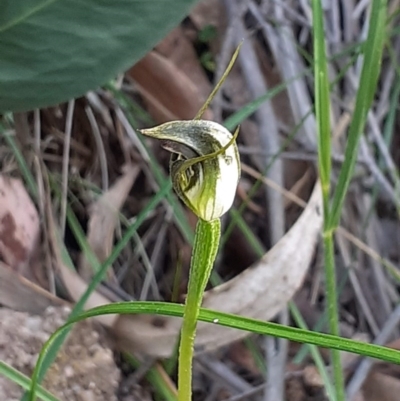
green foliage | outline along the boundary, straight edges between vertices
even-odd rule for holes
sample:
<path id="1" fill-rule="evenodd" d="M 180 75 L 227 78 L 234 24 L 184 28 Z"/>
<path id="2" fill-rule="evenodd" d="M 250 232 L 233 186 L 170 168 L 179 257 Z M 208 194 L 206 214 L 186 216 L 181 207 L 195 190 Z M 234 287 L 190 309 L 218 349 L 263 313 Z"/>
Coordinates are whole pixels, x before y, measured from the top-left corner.
<path id="1" fill-rule="evenodd" d="M 26 376 L 12 367 L 0 360 L 0 375 L 3 375 L 26 390 L 30 389 L 31 383 L 31 379 Z M 59 401 L 58 399 L 40 386 L 37 386 L 37 395 L 44 401 Z"/>
<path id="2" fill-rule="evenodd" d="M 324 221 L 323 237 L 324 247 L 324 264 L 327 299 L 326 300 L 330 332 L 335 335 L 339 335 L 338 301 L 336 287 L 336 277 L 333 234 L 339 223 L 343 205 L 354 169 L 357 157 L 359 141 L 366 123 L 368 112 L 373 100 L 380 71 L 381 60 L 384 42 L 386 35 L 385 25 L 386 19 L 386 1 L 376 0 L 372 1 L 370 14 L 368 35 L 363 47 L 363 65 L 347 142 L 344 162 L 341 168 L 337 186 L 331 200 L 331 128 L 330 117 L 331 113 L 329 85 L 322 6 L 320 0 L 313 0 L 314 64 L 315 100 L 315 111 L 317 123 L 318 141 L 318 161 L 319 173 L 322 186 Z M 344 401 L 344 382 L 340 354 L 333 350 L 332 357 L 335 388 L 337 401 Z"/>
<path id="3" fill-rule="evenodd" d="M 364 60 L 360 78 L 359 86 L 356 97 L 353 115 L 349 130 L 348 140 L 345 152 L 345 159 L 339 175 L 338 182 L 333 198 L 330 216 L 327 220 L 330 228 L 333 229 L 338 226 L 345 197 L 354 169 L 356 163 L 359 140 L 363 132 L 367 117 L 368 112 L 373 100 L 380 72 L 382 55 L 384 43 L 387 36 L 385 22 L 386 24 L 387 0 L 374 0 L 371 4 L 371 8 L 368 35 L 363 47 L 363 52 Z"/>

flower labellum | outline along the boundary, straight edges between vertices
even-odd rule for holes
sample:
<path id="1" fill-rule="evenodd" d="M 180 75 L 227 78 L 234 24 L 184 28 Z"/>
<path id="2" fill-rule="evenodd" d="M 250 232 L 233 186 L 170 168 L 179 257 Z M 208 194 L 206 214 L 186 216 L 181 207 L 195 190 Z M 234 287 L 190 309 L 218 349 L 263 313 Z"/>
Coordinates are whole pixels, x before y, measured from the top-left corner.
<path id="1" fill-rule="evenodd" d="M 200 218 L 206 221 L 210 221 L 219 218 L 230 209 L 233 203 L 240 174 L 240 161 L 236 142 L 237 130 L 233 136 L 226 128 L 215 122 L 203 120 L 190 120 L 186 121 L 172 121 L 150 129 L 146 129 L 139 131 L 143 134 L 163 141 L 163 147 L 171 152 L 170 170 L 174 189 L 183 202 Z"/>

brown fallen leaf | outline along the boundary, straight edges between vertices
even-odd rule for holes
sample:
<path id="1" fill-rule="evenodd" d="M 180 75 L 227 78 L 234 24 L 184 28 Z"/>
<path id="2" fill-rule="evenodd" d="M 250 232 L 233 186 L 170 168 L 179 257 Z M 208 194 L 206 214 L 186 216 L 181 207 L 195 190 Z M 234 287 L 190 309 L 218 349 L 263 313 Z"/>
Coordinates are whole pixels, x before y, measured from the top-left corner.
<path id="1" fill-rule="evenodd" d="M 80 299 L 86 290 L 88 285 L 75 270 L 70 269 L 65 263 L 62 256 L 62 241 L 60 233 L 56 225 L 53 213 L 51 206 L 51 202 L 47 201 L 46 204 L 45 215 L 48 228 L 48 232 L 49 244 L 53 255 L 56 274 L 58 274 L 61 279 L 61 281 L 68 293 L 71 300 L 75 302 Z M 89 297 L 84 307 L 85 310 L 102 305 L 107 305 L 111 303 L 111 301 L 97 291 L 96 289 Z M 115 323 L 116 315 L 105 315 L 103 316 L 99 316 L 94 319 L 107 327 L 111 327 Z"/>
<path id="2" fill-rule="evenodd" d="M 118 219 L 118 213 L 123 205 L 136 178 L 139 172 L 139 166 L 127 166 L 123 175 L 113 184 L 111 188 L 102 195 L 91 207 L 88 228 L 87 241 L 96 256 L 100 262 L 104 262 L 111 253 L 114 240 L 114 233 Z M 79 271 L 83 279 L 89 282 L 93 275 L 93 270 L 91 264 L 83 254 L 80 260 Z"/>
<path id="3" fill-rule="evenodd" d="M 381 373 L 376 371 L 372 371 L 369 375 L 363 386 L 362 391 L 363 396 L 365 401 L 398 401 L 400 392 L 400 381 L 398 378 Z"/>
<path id="4" fill-rule="evenodd" d="M 89 224 L 88 241 L 99 260 L 103 261 L 108 257 L 111 252 L 115 227 L 116 222 L 118 218 L 117 213 L 125 201 L 128 194 L 139 171 L 139 168 L 135 166 L 129 166 L 125 170 L 125 172 L 114 184 L 95 204 Z M 83 295 L 87 288 L 87 283 L 77 272 L 70 269 L 66 266 L 61 256 L 61 251 L 59 237 L 52 212 L 48 207 L 47 216 L 51 245 L 55 258 L 58 271 L 62 278 L 63 282 L 72 300 L 77 301 Z M 98 291 L 94 291 L 89 298 L 85 305 L 85 309 L 109 304 L 113 302 Z M 110 327 L 114 324 L 117 315 L 105 315 L 94 318 L 105 326 Z M 88 264 L 84 267 L 91 276 L 91 270 Z M 89 263 L 82 259 L 83 264 Z"/>
<path id="5" fill-rule="evenodd" d="M 200 63 L 199 59 L 192 42 L 185 33 L 182 26 L 178 26 L 165 37 L 155 48 L 158 53 L 170 61 L 190 79 L 193 84 L 195 84 L 199 94 L 199 101 L 204 102 L 207 98 L 212 89 L 211 84 L 203 68 Z"/>
<path id="6" fill-rule="evenodd" d="M 0 256 L 6 264 L 16 271 L 25 275 L 28 273 L 29 263 L 34 257 L 38 249 L 37 245 L 39 240 L 39 218 L 36 208 L 25 189 L 22 182 L 18 179 L 11 178 L 4 175 L 0 175 Z"/>
<path id="7" fill-rule="evenodd" d="M 254 357 L 252 353 L 248 347 L 246 347 L 245 343 L 241 341 L 233 343 L 229 350 L 229 356 L 230 360 L 241 368 L 244 368 L 255 376 L 261 375 L 261 373 L 257 365 Z"/>
<path id="8" fill-rule="evenodd" d="M 198 30 L 202 29 L 209 25 L 217 26 L 221 24 L 221 20 L 224 16 L 222 3 L 218 0 L 203 0 L 195 6 L 190 14 L 190 18 Z"/>
<path id="9" fill-rule="evenodd" d="M 153 51 L 149 53 L 128 71 L 128 75 L 132 77 L 138 85 L 138 89 L 148 105 L 148 110 L 157 123 L 162 123 L 173 120 L 188 120 L 193 119 L 203 104 L 205 99 L 201 96 L 197 87 L 179 68 L 166 58 Z M 212 119 L 212 112 L 208 110 L 203 114 L 203 119 Z"/>
<path id="10" fill-rule="evenodd" d="M 324 386 L 324 382 L 319 372 L 317 367 L 313 365 L 309 365 L 304 368 L 303 373 L 303 380 L 305 384 L 306 385 L 310 387 L 321 388 L 325 387 Z"/>
<path id="11" fill-rule="evenodd" d="M 289 190 L 291 192 L 298 197 L 302 199 L 304 198 L 305 193 L 307 193 L 309 189 L 310 183 L 312 182 L 313 170 L 309 167 L 305 166 L 304 172 L 298 168 L 299 166 L 297 165 L 298 170 L 302 173 L 298 179 L 292 185 Z M 294 202 L 290 199 L 284 199 L 284 205 L 285 209 L 289 208 Z"/>
<path id="12" fill-rule="evenodd" d="M 56 297 L 47 291 L 18 274 L 5 264 L 0 261 L 0 304 L 14 310 L 31 313 L 32 314 L 42 314 L 48 306 L 58 306 L 67 305 L 67 302 L 61 299 Z"/>

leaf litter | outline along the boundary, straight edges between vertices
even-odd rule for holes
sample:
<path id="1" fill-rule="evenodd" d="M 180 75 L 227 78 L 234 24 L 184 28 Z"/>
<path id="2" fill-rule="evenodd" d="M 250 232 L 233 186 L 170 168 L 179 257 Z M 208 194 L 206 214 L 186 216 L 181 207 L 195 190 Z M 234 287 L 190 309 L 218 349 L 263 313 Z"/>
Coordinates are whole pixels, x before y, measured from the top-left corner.
<path id="1" fill-rule="evenodd" d="M 26 191 L 21 180 L 19 179 L 7 177 L 6 175 L 0 175 L 0 258 L 14 270 L 23 275 L 28 273 L 29 264 L 38 256 L 37 254 L 39 239 L 39 219 L 38 214 L 34 205 Z"/>
<path id="2" fill-rule="evenodd" d="M 321 221 L 317 211 L 318 199 L 309 200 L 314 181 L 315 144 L 307 144 L 307 124 L 292 138 L 292 130 L 299 121 L 299 101 L 306 105 L 308 80 L 302 76 L 279 97 L 272 104 L 281 140 L 285 187 L 308 203 L 305 213 L 291 199 L 285 198 L 287 235 L 262 258 L 248 263 L 256 255 L 249 250 L 247 258 L 241 258 L 242 251 L 249 247 L 248 239 L 236 226 L 222 253 L 217 267 L 226 283 L 208 291 L 205 298 L 205 306 L 272 320 L 290 299 L 300 303 L 293 295 L 300 286 L 307 300 L 304 312 L 310 327 L 318 323 L 325 291 L 319 272 L 319 248 L 315 253 Z M 146 162 L 126 134 L 124 123 L 118 118 L 113 97 L 103 89 L 77 101 L 72 125 L 68 190 L 68 201 L 86 233 L 86 240 L 100 263 L 109 256 L 116 241 L 123 234 L 124 225 L 118 218 L 119 212 L 128 219 L 136 217 L 152 196 L 154 188 Z M 220 19 L 216 17 L 215 1 L 203 2 L 184 23 L 127 73 L 121 85 L 122 90 L 145 108 L 155 122 L 177 119 L 192 119 L 212 86 L 209 74 L 201 63 L 201 52 L 210 51 L 218 64 L 218 51 L 232 38 L 230 28 L 232 23 L 218 1 Z M 142 285 L 150 273 L 158 286 L 157 291 L 149 291 L 149 300 L 161 294 L 164 299 L 172 299 L 176 269 L 181 271 L 177 299 L 183 300 L 189 260 L 181 255 L 179 247 L 189 247 L 162 206 L 154 209 L 129 245 L 115 262 L 105 281 L 92 295 L 87 306 L 104 304 L 120 299 L 140 298 Z M 59 298 L 40 289 L 21 275 L 34 280 L 33 265 L 41 251 L 39 217 L 20 180 L 2 174 L 0 188 L 8 188 L 6 197 L 0 196 L 0 253 L 1 303 L 10 308 L 43 315 L 49 305 L 59 304 Z M 287 54 L 299 56 L 298 49 L 291 47 L 297 40 L 306 45 L 309 38 L 308 12 L 304 5 L 279 11 L 278 5 L 262 1 L 250 5 L 240 18 L 245 22 L 247 39 L 254 48 L 266 84 L 272 87 L 296 74 L 301 75 L 307 63 L 306 58 L 293 69 Z M 372 333 L 367 311 L 376 317 L 378 332 L 389 315 L 391 307 L 398 299 L 396 282 L 345 236 L 345 244 L 338 247 L 343 265 L 338 273 L 342 280 L 347 268 L 354 268 L 354 278 L 345 284 L 341 299 L 341 323 L 343 334 Z M 217 366 L 211 355 L 219 358 L 221 372 L 214 376 L 201 370 L 199 382 L 213 389 L 207 399 L 234 399 L 246 392 L 238 384 L 244 379 L 255 392 L 249 392 L 248 400 L 261 400 L 263 374 L 254 357 L 237 332 L 213 326 L 199 325 L 199 351 L 211 350 L 210 363 Z M 179 328 L 180 320 L 161 318 L 156 321 L 150 316 L 115 316 L 98 320 L 111 329 L 118 349 L 139 352 L 142 357 L 171 355 Z M 361 178 L 355 183 L 346 206 L 344 228 L 366 242 L 367 247 L 389 257 L 393 264 L 399 261 L 398 249 L 389 241 L 377 242 L 360 227 L 368 224 L 367 213 L 374 214 L 372 231 L 398 233 L 398 222 L 389 199 L 378 191 L 377 204 L 372 202 Z M 251 206 L 241 214 L 254 233 L 267 248 L 272 242 L 267 229 L 268 204 L 264 189 L 251 190 L 258 177 L 251 172 L 254 167 L 262 171 L 261 159 L 271 156 L 261 143 L 258 118 L 254 115 L 243 123 L 240 138 L 245 166 L 237 202 L 251 192 Z M 60 209 L 55 187 L 47 189 L 47 218 L 43 221 L 49 228 L 54 270 L 59 286 L 57 295 L 74 302 L 81 296 L 93 274 L 92 266 L 81 252 L 69 225 L 66 231 L 64 242 L 79 272 L 72 270 L 64 263 L 57 238 L 58 228 L 54 218 Z M 56 184 L 60 182 L 66 105 L 40 111 L 41 133 L 41 161 Z M 292 400 L 326 400 L 321 378 L 309 356 L 300 364 L 287 364 L 285 379 L 287 397 Z M 355 399 L 362 401 L 391 400 L 399 385 L 398 371 L 376 364 Z M 223 89 L 216 108 L 223 118 L 240 109 L 250 96 L 244 75 L 245 70 L 239 62 Z M 260 22 L 260 16 L 276 14 L 297 34 L 292 43 L 284 42 L 279 30 Z M 209 24 L 226 34 L 225 39 L 218 36 L 200 47 L 193 36 Z M 98 153 L 99 137 L 106 157 L 110 188 L 102 194 L 101 160 Z M 367 184 L 377 175 L 368 171 L 361 160 L 358 172 Z M 339 121 L 349 111 L 340 102 L 334 105 L 335 121 Z M 101 135 L 96 138 L 86 112 L 90 107 Z M 15 296 L 4 295 L 4 282 L 14 282 Z M 359 359 L 345 365 L 349 379 L 355 373 Z M 389 103 L 383 92 L 377 99 L 382 111 Z M 154 148 L 155 157 L 166 167 L 165 154 Z M 291 343 L 288 354 L 294 357 L 300 349 Z M 262 358 L 262 342 L 255 338 L 258 356 Z M 137 123 L 148 118 L 138 112 Z M 17 315 L 16 319 L 29 320 L 29 315 Z M 227 378 L 229 371 L 230 379 L 221 386 L 221 377 Z M 143 380 L 139 386 L 154 390 Z M 340 72 L 340 65 L 333 63 L 331 68 Z M 213 119 L 213 110 L 208 110 L 207 118 Z M 336 156 L 340 159 L 340 138 Z M 162 240 L 157 241 L 163 223 Z M 394 161 L 398 164 L 398 155 L 393 151 Z M 28 215 L 35 216 L 29 226 Z M 352 256 L 346 259 L 346 248 Z M 169 244 L 160 248 L 157 243 Z M 358 32 L 352 32 L 356 41 Z M 188 211 L 187 220 L 193 219 Z M 130 369 L 123 374 L 129 377 Z"/>

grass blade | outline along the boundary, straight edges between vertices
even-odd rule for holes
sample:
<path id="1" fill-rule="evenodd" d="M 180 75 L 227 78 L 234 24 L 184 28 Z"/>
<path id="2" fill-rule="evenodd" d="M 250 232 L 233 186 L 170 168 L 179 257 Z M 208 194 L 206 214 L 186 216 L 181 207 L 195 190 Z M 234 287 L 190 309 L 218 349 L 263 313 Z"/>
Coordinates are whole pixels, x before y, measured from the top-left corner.
<path id="1" fill-rule="evenodd" d="M 0 360 L 0 374 L 6 377 L 13 382 L 26 390 L 29 390 L 31 383 L 31 379 L 26 376 L 17 370 Z M 59 401 L 59 399 L 54 396 L 42 387 L 38 385 L 37 392 L 39 397 L 44 401 Z"/>
<path id="2" fill-rule="evenodd" d="M 331 165 L 331 136 L 329 78 L 328 78 L 324 28 L 321 0 L 313 0 L 313 17 L 314 61 L 315 101 L 315 111 L 317 123 L 318 141 L 318 162 L 319 172 L 322 188 L 324 223 L 323 231 L 324 249 L 324 263 L 326 294 L 326 303 L 330 333 L 339 336 L 338 308 L 338 303 L 336 287 L 336 279 L 335 264 L 333 250 L 333 232 L 329 229 L 330 213 L 330 187 Z M 339 401 L 345 401 L 344 390 L 344 381 L 340 357 L 340 353 L 336 350 L 331 351 L 333 369 L 333 373 L 336 392 L 336 399 Z"/>
<path id="3" fill-rule="evenodd" d="M 299 342 L 312 344 L 326 348 L 330 348 L 354 353 L 400 364 L 400 351 L 381 346 L 361 342 L 336 336 L 314 332 L 297 328 L 284 326 L 276 323 L 267 322 L 200 308 L 199 320 L 213 324 L 218 324 L 227 327 L 250 331 L 254 333 L 288 339 Z M 125 302 L 106 305 L 94 308 L 82 313 L 69 321 L 55 332 L 44 345 L 41 352 L 36 366 L 32 376 L 32 385 L 30 393 L 30 401 L 34 401 L 37 382 L 38 374 L 42 367 L 43 361 L 55 340 L 69 329 L 71 325 L 81 320 L 105 314 L 154 314 L 168 316 L 182 317 L 184 312 L 184 305 L 161 302 L 146 302 Z"/>
<path id="4" fill-rule="evenodd" d="M 373 0 L 371 5 L 368 36 L 363 48 L 364 59 L 361 74 L 359 86 L 356 97 L 353 117 L 350 125 L 347 146 L 346 146 L 344 162 L 340 171 L 337 187 L 334 193 L 331 210 L 332 212 L 329 221 L 329 227 L 333 229 L 338 226 L 343 204 L 355 166 L 359 141 L 365 125 L 369 109 L 372 103 L 379 75 L 383 48 L 386 36 L 385 24 L 386 20 L 387 0 Z"/>

